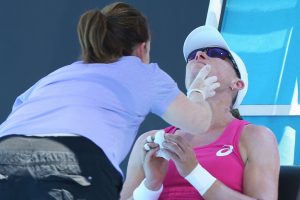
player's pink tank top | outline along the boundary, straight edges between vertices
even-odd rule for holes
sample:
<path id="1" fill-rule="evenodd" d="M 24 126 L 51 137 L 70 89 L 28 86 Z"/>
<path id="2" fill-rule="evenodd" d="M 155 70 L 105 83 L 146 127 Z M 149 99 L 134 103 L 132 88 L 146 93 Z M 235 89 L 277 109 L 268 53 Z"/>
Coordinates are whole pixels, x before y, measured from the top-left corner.
<path id="1" fill-rule="evenodd" d="M 248 122 L 242 120 L 234 119 L 225 129 L 221 136 L 212 143 L 204 146 L 194 148 L 199 163 L 216 178 L 230 188 L 239 192 L 242 192 L 243 184 L 243 180 L 244 164 L 239 151 L 239 143 L 241 134 L 244 126 L 248 124 Z M 188 200 L 203 199 L 197 191 L 184 178 L 180 176 L 172 160 L 170 160 L 167 174 L 163 184 L 164 185 L 164 189 L 160 196 L 159 200 Z M 165 129 L 166 133 L 174 134 L 177 129 L 176 127 L 169 127 Z"/>

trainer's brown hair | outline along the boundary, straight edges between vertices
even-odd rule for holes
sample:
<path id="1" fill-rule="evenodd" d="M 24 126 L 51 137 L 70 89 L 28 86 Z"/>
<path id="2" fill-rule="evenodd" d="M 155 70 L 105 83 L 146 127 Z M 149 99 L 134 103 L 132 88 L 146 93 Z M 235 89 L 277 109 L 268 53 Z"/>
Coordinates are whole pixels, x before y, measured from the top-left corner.
<path id="1" fill-rule="evenodd" d="M 147 20 L 142 13 L 128 4 L 120 2 L 116 2 L 105 7 L 101 10 L 94 9 L 86 12 L 81 16 L 78 25 L 77 30 L 81 48 L 81 59 L 86 63 L 110 63 L 115 61 L 122 56 L 127 56 L 132 54 L 135 46 L 140 43 L 149 41 L 150 35 Z"/>

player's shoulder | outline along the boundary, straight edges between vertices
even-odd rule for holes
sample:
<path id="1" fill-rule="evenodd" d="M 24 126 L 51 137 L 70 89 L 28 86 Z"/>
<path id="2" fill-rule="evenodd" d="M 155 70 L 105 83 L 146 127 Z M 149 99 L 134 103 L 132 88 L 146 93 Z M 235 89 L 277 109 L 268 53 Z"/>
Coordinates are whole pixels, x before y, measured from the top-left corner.
<path id="1" fill-rule="evenodd" d="M 253 146 L 262 145 L 270 143 L 276 143 L 276 138 L 273 132 L 269 128 L 265 126 L 252 124 L 249 124 L 244 127 L 242 135 L 241 140 L 244 144 L 247 144 Z"/>

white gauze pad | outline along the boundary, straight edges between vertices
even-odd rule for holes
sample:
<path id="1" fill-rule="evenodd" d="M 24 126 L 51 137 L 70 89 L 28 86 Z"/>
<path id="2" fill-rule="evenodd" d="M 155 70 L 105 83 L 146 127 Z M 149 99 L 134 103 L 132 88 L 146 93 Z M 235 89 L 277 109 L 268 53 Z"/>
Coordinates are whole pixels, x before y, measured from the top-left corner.
<path id="1" fill-rule="evenodd" d="M 165 133 L 164 130 L 161 130 L 157 131 L 155 135 L 154 142 L 155 143 L 159 145 L 160 149 L 161 149 L 165 148 L 162 146 L 163 141 L 164 143 L 165 137 L 164 138 Z M 170 160 L 170 157 L 160 150 L 158 150 L 156 154 L 157 157 L 161 157 L 167 160 Z"/>

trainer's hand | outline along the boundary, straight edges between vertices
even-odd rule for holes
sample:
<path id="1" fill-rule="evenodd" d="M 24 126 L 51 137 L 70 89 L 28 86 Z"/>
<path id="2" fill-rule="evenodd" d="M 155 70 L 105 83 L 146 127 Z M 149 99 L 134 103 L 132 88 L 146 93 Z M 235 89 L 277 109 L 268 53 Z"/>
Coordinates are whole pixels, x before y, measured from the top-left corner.
<path id="1" fill-rule="evenodd" d="M 215 95 L 215 89 L 219 87 L 220 87 L 220 83 L 216 81 L 218 80 L 216 76 L 211 76 L 207 77 L 211 69 L 211 67 L 210 65 L 206 65 L 198 72 L 197 76 L 190 86 L 187 93 L 187 95 L 191 100 L 191 97 L 192 93 L 197 92 L 202 94 L 204 100 Z"/>

